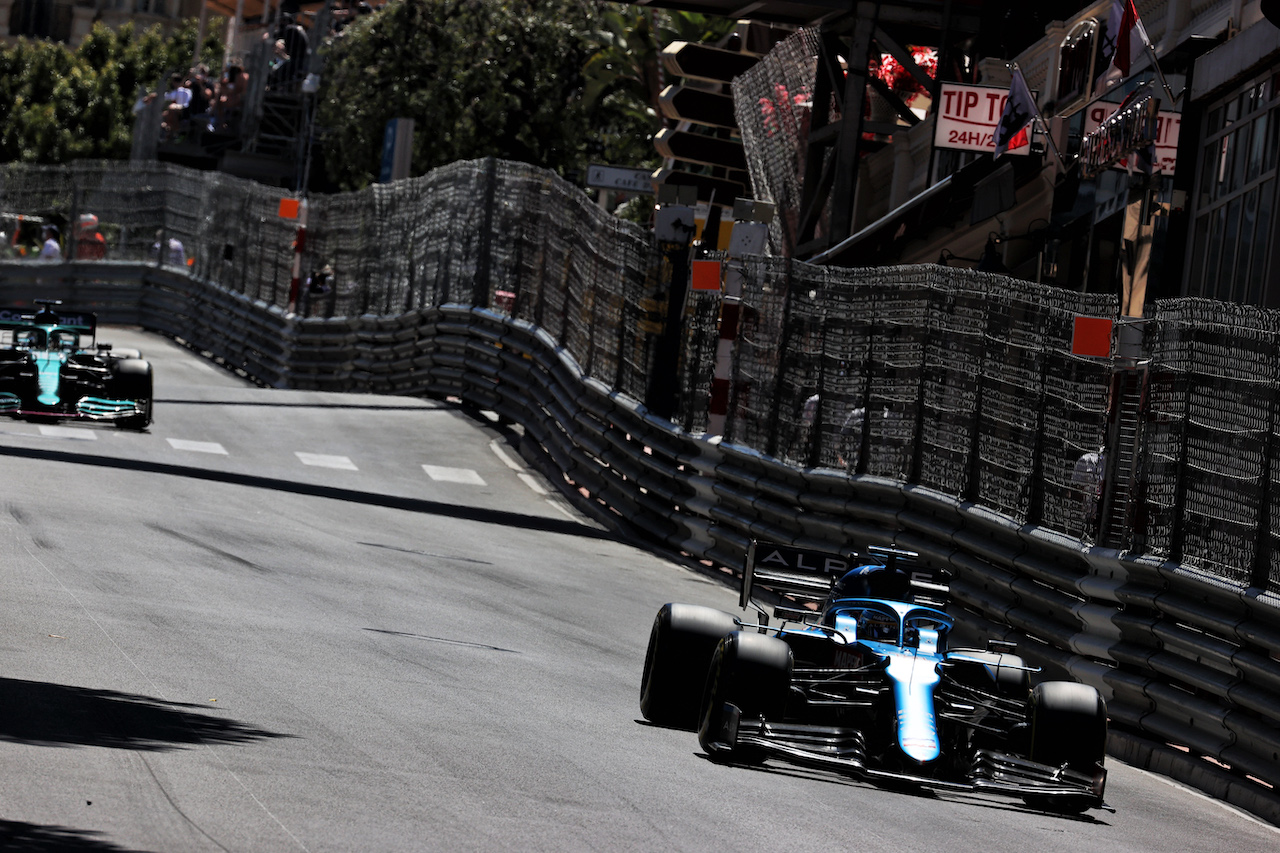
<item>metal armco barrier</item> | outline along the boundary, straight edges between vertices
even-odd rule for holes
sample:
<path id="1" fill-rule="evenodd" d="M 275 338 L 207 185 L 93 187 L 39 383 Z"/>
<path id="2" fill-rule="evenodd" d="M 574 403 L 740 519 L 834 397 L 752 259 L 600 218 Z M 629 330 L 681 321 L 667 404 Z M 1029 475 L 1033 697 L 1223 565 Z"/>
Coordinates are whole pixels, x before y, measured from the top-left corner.
<path id="1" fill-rule="evenodd" d="M 41 265 L 0 263 L 0 305 L 28 304 L 38 294 L 96 311 L 103 323 L 135 324 L 169 335 L 266 385 L 285 388 L 451 396 L 523 425 L 526 455 L 594 517 L 638 540 L 725 567 L 737 567 L 752 537 L 825 548 L 897 543 L 952 573 L 953 610 L 968 634 L 1014 640 L 1021 655 L 1057 678 L 1066 675 L 1099 688 L 1114 722 L 1111 750 L 1125 760 L 1175 776 L 1280 824 L 1280 800 L 1270 788 L 1280 783 L 1280 660 L 1257 649 L 1280 650 L 1280 608 L 1272 597 L 1244 594 L 1217 579 L 1178 565 L 1126 557 L 919 486 L 827 468 L 799 468 L 748 448 L 692 435 L 589 376 L 554 336 L 534 324 L 483 308 L 451 303 L 392 316 L 306 318 L 151 263 Z"/>

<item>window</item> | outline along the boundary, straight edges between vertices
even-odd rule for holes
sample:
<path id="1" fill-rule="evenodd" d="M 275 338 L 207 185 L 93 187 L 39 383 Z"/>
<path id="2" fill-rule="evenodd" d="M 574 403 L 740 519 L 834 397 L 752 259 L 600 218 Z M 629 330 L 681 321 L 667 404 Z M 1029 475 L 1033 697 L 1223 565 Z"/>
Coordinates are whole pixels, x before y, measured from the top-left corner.
<path id="1" fill-rule="evenodd" d="M 1280 288 L 1267 289 L 1267 283 L 1276 278 L 1277 271 L 1269 269 L 1278 237 L 1275 229 L 1277 150 L 1280 146 L 1280 100 L 1277 96 L 1277 77 L 1270 71 L 1208 107 L 1199 160 L 1187 277 L 1184 293 L 1269 307 L 1280 307 Z"/>
<path id="2" fill-rule="evenodd" d="M 41 39 L 50 39 L 57 42 L 67 42 L 70 38 L 73 19 L 73 7 L 70 2 L 56 3 L 51 0 L 16 0 L 10 8 L 9 27 L 9 35 Z"/>

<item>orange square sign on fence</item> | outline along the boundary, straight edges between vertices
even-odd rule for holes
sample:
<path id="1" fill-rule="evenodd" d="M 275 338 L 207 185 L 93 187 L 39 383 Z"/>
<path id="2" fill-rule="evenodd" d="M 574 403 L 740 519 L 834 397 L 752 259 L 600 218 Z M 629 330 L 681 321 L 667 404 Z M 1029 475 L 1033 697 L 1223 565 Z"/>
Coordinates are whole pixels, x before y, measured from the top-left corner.
<path id="1" fill-rule="evenodd" d="M 1114 321 L 1109 318 L 1101 318 L 1077 316 L 1074 320 L 1072 343 L 1072 353 L 1077 355 L 1108 358 L 1111 353 L 1111 346 Z"/>
<path id="2" fill-rule="evenodd" d="M 287 198 L 281 198 L 279 203 L 278 214 L 281 218 L 288 219 L 297 219 L 299 214 L 300 203 L 299 199 Z"/>
<path id="3" fill-rule="evenodd" d="M 691 269 L 691 286 L 693 290 L 716 291 L 721 289 L 721 262 L 712 260 L 697 260 L 692 262 Z"/>

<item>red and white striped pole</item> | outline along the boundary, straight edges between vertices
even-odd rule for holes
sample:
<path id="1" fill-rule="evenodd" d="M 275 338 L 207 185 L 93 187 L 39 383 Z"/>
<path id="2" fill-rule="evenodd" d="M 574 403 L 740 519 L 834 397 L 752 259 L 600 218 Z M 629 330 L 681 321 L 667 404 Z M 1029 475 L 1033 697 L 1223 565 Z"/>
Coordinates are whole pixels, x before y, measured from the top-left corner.
<path id="1" fill-rule="evenodd" d="M 732 365 L 733 349 L 740 331 L 742 286 L 746 279 L 744 256 L 762 254 L 768 237 L 768 219 L 772 218 L 772 205 L 739 198 L 734 205 L 734 223 L 724 273 L 724 285 L 716 357 L 709 404 L 707 434 L 712 435 L 723 435 L 727 419 L 732 389 Z"/>
<path id="2" fill-rule="evenodd" d="M 733 345 L 738 336 L 741 304 L 740 293 L 741 280 L 738 281 L 738 295 L 731 296 L 727 279 L 731 274 L 726 277 L 725 293 L 722 302 L 715 365 L 709 403 L 708 434 L 722 435 L 725 427 L 731 394 L 731 374 Z"/>
<path id="3" fill-rule="evenodd" d="M 288 306 L 288 310 L 292 311 L 296 310 L 301 284 L 302 259 L 306 242 L 307 203 L 305 199 L 297 200 L 292 206 L 285 203 L 292 200 L 282 199 L 280 209 L 281 215 L 286 216 L 286 209 L 292 209 L 297 222 L 293 244 L 294 255 L 293 259 Z"/>

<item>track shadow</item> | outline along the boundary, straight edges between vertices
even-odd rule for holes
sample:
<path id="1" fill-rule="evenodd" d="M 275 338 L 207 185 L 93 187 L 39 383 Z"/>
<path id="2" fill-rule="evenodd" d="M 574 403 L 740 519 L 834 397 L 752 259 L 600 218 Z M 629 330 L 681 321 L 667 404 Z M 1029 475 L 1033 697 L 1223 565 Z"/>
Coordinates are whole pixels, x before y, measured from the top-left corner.
<path id="1" fill-rule="evenodd" d="M 205 744 L 240 744 L 264 739 L 290 736 L 254 728 L 238 721 L 205 713 L 205 706 L 176 703 L 139 695 L 39 682 L 0 678 L 0 740 L 35 745 L 58 746 L 90 746 L 150 751 L 161 751 Z"/>
<path id="2" fill-rule="evenodd" d="M 103 833 L 55 826 L 46 826 L 14 821 L 0 820 L 0 849 L 18 853 L 58 853 L 63 850 L 72 853 L 79 851 L 106 853 L 131 853 L 132 848 L 123 848 L 98 838 Z"/>
<path id="3" fill-rule="evenodd" d="M 445 502 L 396 496 L 231 472 L 224 472 L 174 464 L 107 457 L 68 451 L 0 446 L 0 456 L 5 456 L 134 471 L 238 485 L 402 510 L 556 534 L 611 541 L 616 541 L 616 536 L 602 529 L 567 519 L 548 518 L 495 509 L 450 504 Z"/>

